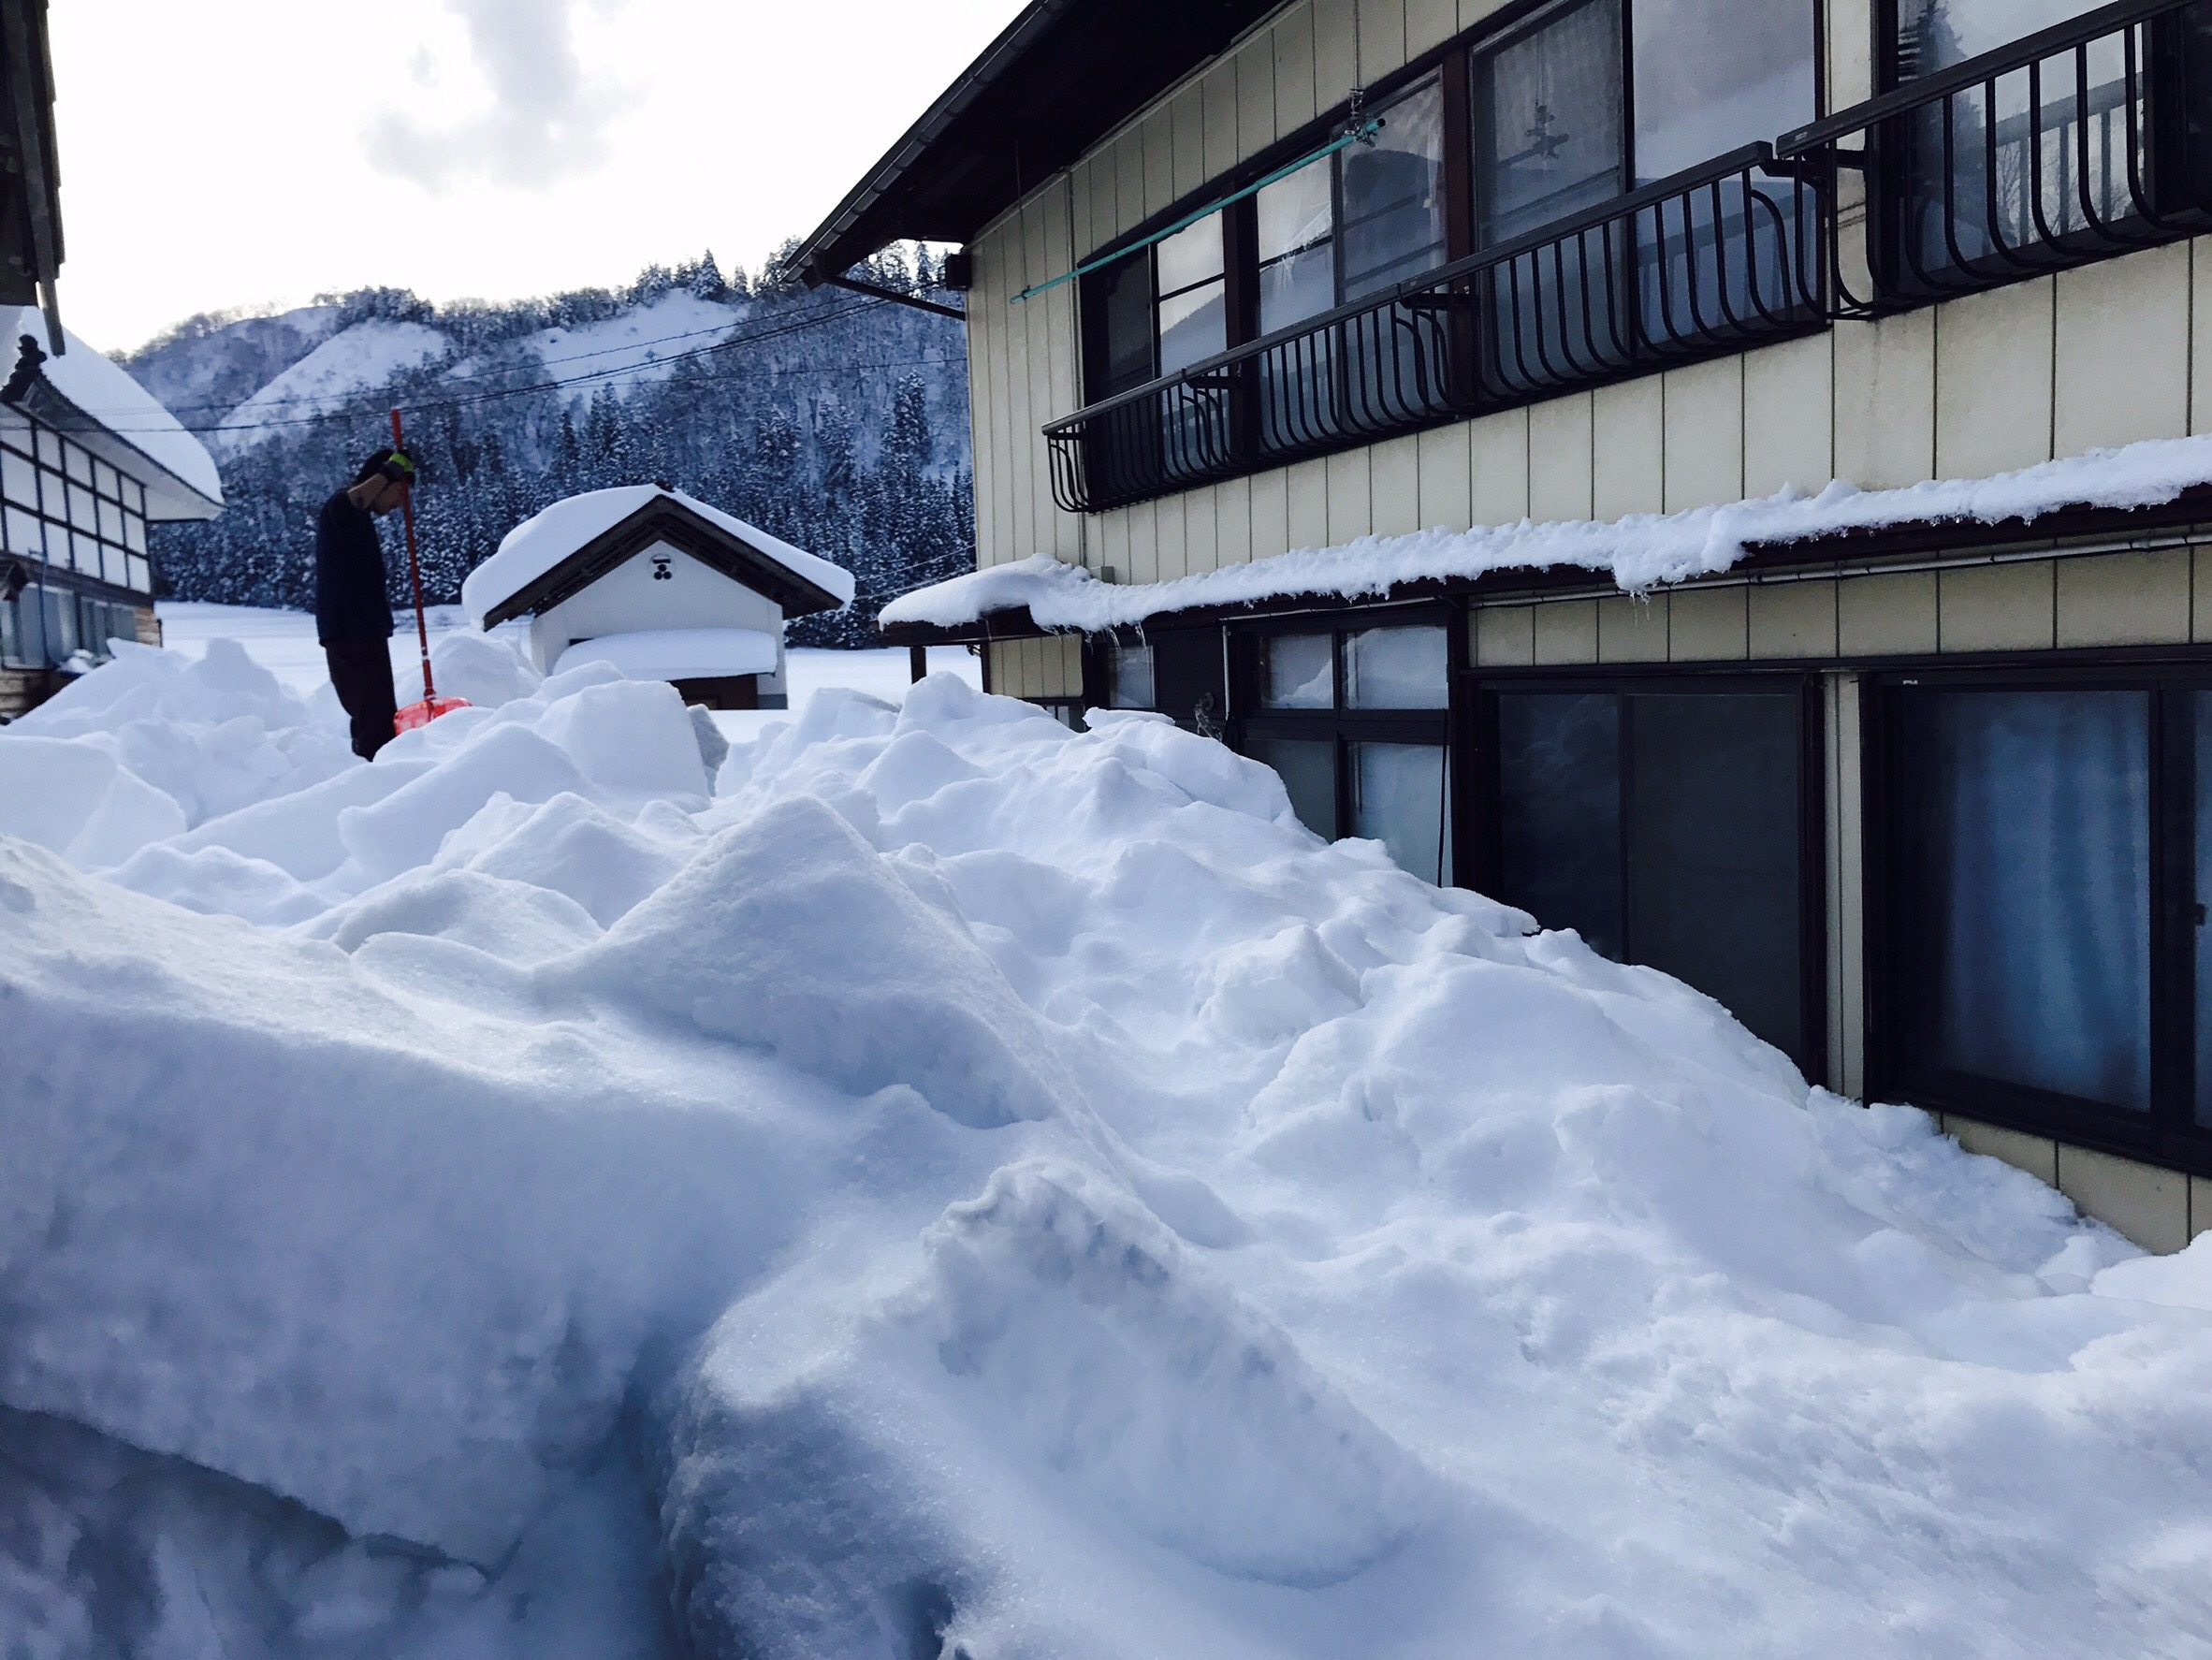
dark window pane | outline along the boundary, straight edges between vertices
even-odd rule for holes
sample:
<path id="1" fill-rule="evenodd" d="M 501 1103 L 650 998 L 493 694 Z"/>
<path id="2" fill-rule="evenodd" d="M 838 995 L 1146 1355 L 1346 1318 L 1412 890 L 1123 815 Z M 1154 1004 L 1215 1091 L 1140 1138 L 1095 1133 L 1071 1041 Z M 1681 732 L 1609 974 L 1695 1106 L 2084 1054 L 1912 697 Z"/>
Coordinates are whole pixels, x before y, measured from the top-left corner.
<path id="1" fill-rule="evenodd" d="M 1208 737 L 1222 737 L 1227 712 L 1226 669 L 1222 635 L 1218 629 L 1157 630 L 1151 637 L 1155 707 L 1186 727 Z"/>
<path id="2" fill-rule="evenodd" d="M 2198 907 L 2212 906 L 2212 693 L 2197 692 L 2188 696 L 2192 712 L 2194 764 L 2194 901 Z M 2193 928 L 2195 1026 L 2194 1114 L 2196 1124 L 2212 1129 L 2212 925 L 2206 925 L 2200 909 Z"/>
<path id="3" fill-rule="evenodd" d="M 1637 0 L 1632 9 L 1636 175 L 1640 182 L 1663 178 L 1814 119 L 1814 0 Z"/>
<path id="4" fill-rule="evenodd" d="M 1445 246 L 1442 188 L 1443 128 L 1441 83 L 1433 80 L 1376 112 L 1384 126 L 1372 139 L 1340 153 L 1343 185 L 1344 299 L 1349 301 L 1443 264 Z"/>
<path id="5" fill-rule="evenodd" d="M 1394 860 L 1404 870 L 1440 886 L 1451 881 L 1446 819 L 1448 780 L 1447 751 L 1443 746 L 1358 741 L 1350 746 L 1353 795 L 1353 835 L 1382 841 Z"/>
<path id="6" fill-rule="evenodd" d="M 1620 699 L 1609 693 L 1506 693 L 1498 698 L 1501 809 L 1501 898 L 1530 912 L 1547 928 L 1575 928 L 1593 948 L 1617 959 L 1623 954 L 1623 918 L 1620 769 Z"/>
<path id="7" fill-rule="evenodd" d="M 1319 836 L 1332 839 L 1337 836 L 1334 740 L 1260 737 L 1252 739 L 1248 747 L 1251 756 L 1275 770 L 1282 779 L 1293 808 L 1301 822 Z"/>
<path id="8" fill-rule="evenodd" d="M 1100 306 L 1104 384 L 1099 396 L 1107 396 L 1154 378 L 1154 318 L 1150 262 L 1140 254 L 1119 260 L 1098 274 L 1096 293 Z"/>
<path id="9" fill-rule="evenodd" d="M 1722 1001 L 1750 1030 L 1800 1060 L 1804 1056 L 1799 913 L 1800 704 L 1796 694 L 1637 694 L 1627 699 L 1631 764 L 1627 785 L 1628 948 L 1635 961 L 1662 968 Z"/>
<path id="10" fill-rule="evenodd" d="M 1902 762 L 1904 788 L 1902 968 L 1919 982 L 1906 999 L 1914 1062 L 2144 1112 L 2149 1100 L 2149 693 L 2139 692 L 1944 692 L 1905 693 Z"/>
<path id="11" fill-rule="evenodd" d="M 1506 240 L 1621 193 L 1623 157 L 1621 28 L 1618 0 L 1591 0 L 1476 60 L 1477 208 L 1481 240 L 1487 243 Z"/>

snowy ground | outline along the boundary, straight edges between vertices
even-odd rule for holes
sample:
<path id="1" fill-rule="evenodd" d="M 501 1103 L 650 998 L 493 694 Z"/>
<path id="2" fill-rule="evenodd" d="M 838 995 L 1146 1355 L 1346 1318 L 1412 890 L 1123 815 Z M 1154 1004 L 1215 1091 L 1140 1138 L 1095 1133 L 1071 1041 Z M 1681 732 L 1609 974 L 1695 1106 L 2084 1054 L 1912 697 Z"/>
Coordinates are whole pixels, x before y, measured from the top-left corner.
<path id="1" fill-rule="evenodd" d="M 502 644 L 446 630 L 439 675 L 478 705 L 354 763 L 335 720 L 234 647 L 127 652 L 0 737 L 0 1624 L 16 1655 L 881 1657 L 1594 1656 L 2186 1656 L 2212 1642 L 2212 1244 L 2146 1259 L 2026 1175 L 1959 1151 L 1917 1113 L 1826 1097 L 1703 997 L 1469 894 L 1429 889 L 1363 841 L 1323 844 L 1297 825 L 1273 775 L 1150 716 L 1103 716 L 1087 735 L 942 675 L 893 703 L 832 690 L 722 755 L 668 690 L 589 666 L 540 686 Z"/>
<path id="2" fill-rule="evenodd" d="M 237 640 L 255 662 L 269 669 L 287 691 L 309 699 L 328 683 L 324 656 L 315 639 L 312 616 L 302 613 L 171 600 L 156 605 L 167 644 L 191 658 L 200 657 L 211 638 Z M 861 651 L 834 651 L 797 648 L 787 654 L 792 704 L 795 706 L 819 689 L 844 688 L 895 701 L 910 682 L 910 658 L 905 648 Z M 409 615 L 391 644 L 396 677 L 403 701 L 419 691 L 419 645 Z M 980 686 L 980 663 L 960 647 L 929 648 L 929 672 L 955 675 Z M 777 715 L 767 713 L 721 715 L 719 722 L 735 736 L 751 736 Z M 429 607 L 428 619 L 433 636 L 470 626 L 458 606 Z"/>

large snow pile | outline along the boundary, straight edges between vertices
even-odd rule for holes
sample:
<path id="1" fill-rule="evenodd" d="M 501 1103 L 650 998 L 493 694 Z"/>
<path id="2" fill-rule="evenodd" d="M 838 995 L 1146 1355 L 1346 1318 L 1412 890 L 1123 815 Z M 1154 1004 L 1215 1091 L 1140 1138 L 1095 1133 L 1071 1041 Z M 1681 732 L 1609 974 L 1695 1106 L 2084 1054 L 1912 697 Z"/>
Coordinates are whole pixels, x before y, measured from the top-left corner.
<path id="1" fill-rule="evenodd" d="M 1706 998 L 1468 893 L 1433 890 L 1363 841 L 1324 844 L 1297 825 L 1274 775 L 1148 715 L 1099 716 L 1087 735 L 941 676 L 892 705 L 829 692 L 719 764 L 673 692 L 589 663 L 400 738 L 371 766 L 238 652 L 126 654 L 1 735 L 0 1618 L 17 1654 L 938 1656 L 2182 1654 L 2212 1634 L 2212 1245 L 2145 1259 L 2028 1176 L 1960 1152 L 1920 1114 L 1819 1093 Z"/>

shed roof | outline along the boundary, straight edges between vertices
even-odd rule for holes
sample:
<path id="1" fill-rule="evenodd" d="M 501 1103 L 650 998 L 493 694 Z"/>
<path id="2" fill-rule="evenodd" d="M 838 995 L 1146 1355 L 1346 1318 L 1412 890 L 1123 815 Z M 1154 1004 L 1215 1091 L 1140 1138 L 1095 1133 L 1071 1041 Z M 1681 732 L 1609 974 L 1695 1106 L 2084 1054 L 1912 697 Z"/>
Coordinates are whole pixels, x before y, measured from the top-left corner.
<path id="1" fill-rule="evenodd" d="M 852 599 L 851 574 L 683 492 L 650 483 L 587 492 L 555 502 L 510 531 L 490 557 L 464 580 L 461 603 L 481 628 L 551 608 L 593 583 L 650 545 L 665 542 L 777 603 L 787 617 L 839 608 Z"/>
<path id="2" fill-rule="evenodd" d="M 1119 125 L 1279 6 L 1282 0 L 1034 0 L 935 101 L 797 249 L 792 261 L 810 285 L 837 275 L 895 240 L 964 242 L 1052 173 L 1071 164 Z"/>

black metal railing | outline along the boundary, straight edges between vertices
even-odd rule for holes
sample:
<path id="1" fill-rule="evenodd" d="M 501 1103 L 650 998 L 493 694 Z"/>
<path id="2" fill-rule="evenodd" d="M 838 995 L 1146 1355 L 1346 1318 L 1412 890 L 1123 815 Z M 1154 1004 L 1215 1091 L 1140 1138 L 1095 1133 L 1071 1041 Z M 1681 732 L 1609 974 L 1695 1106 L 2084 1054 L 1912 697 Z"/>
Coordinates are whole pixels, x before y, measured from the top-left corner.
<path id="1" fill-rule="evenodd" d="M 1855 169 L 1865 177 L 1863 197 L 1826 189 L 1828 290 L 1836 315 L 1865 315 L 1999 286 L 2212 229 L 2212 5 L 2203 0 L 2122 0 L 1988 52 L 1913 79 L 1889 93 L 1778 138 L 1776 153 L 1824 178 Z M 1863 240 L 1843 236 L 1838 216 L 1867 205 Z"/>
<path id="2" fill-rule="evenodd" d="M 1825 201 L 1825 169 L 1778 162 L 1770 146 L 1760 143 L 1221 354 L 1046 426 L 1055 498 L 1067 511 L 1093 512 L 1579 388 L 1730 352 L 1825 326 L 1832 215 Z"/>

